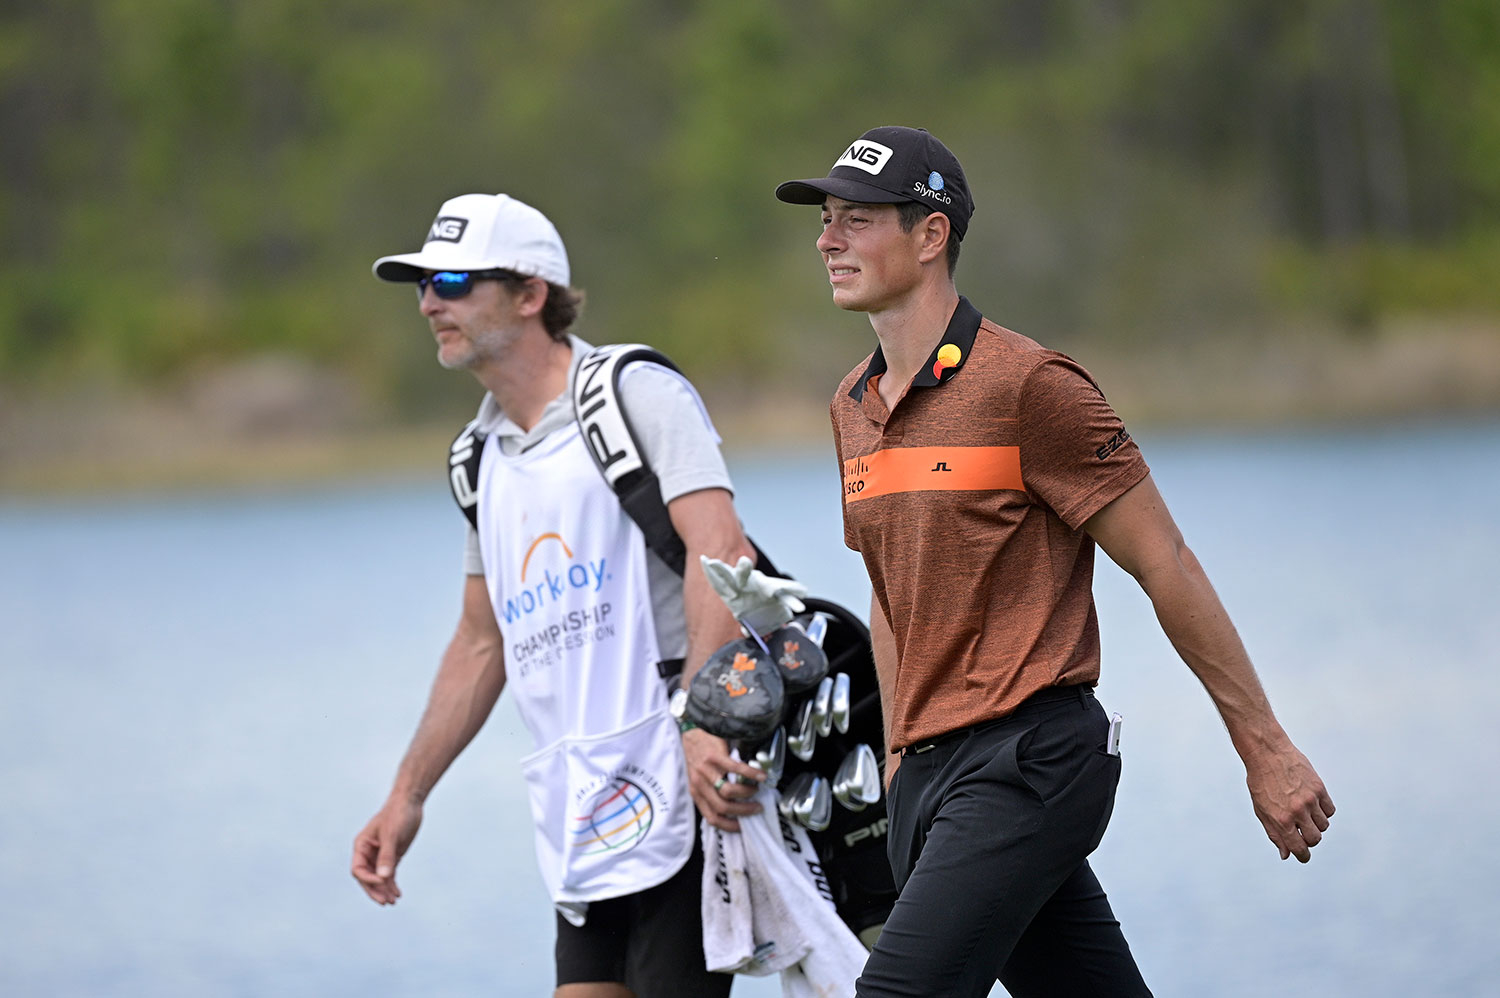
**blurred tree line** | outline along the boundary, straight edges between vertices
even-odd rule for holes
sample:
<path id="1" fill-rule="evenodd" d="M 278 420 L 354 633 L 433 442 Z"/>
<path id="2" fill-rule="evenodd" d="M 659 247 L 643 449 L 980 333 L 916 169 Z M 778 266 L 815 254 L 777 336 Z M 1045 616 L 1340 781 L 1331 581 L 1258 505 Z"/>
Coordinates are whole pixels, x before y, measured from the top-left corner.
<path id="1" fill-rule="evenodd" d="M 410 416 L 446 406 L 456 383 L 439 371 L 409 291 L 375 283 L 368 268 L 377 255 L 417 249 L 440 201 L 466 191 L 505 191 L 539 206 L 559 224 L 589 302 L 582 334 L 596 341 L 648 339 L 699 374 L 824 389 L 872 342 L 864 320 L 832 309 L 813 247 L 817 212 L 774 201 L 778 181 L 823 174 L 848 142 L 873 124 L 920 124 L 942 137 L 966 164 L 979 208 L 959 268 L 959 286 L 996 320 L 1050 342 L 1122 336 L 1147 348 L 1201 336 L 1254 336 L 1293 316 L 1356 332 L 1400 312 L 1500 314 L 1500 6 L 1493 1 L 1275 0 L 935 0 L 919 5 L 891 0 L 606 0 L 555 4 L 369 0 L 9 0 L 0 18 L 0 380 L 62 386 L 81 378 L 154 383 L 192 367 L 268 352 L 290 353 L 350 374 L 390 411 Z"/>

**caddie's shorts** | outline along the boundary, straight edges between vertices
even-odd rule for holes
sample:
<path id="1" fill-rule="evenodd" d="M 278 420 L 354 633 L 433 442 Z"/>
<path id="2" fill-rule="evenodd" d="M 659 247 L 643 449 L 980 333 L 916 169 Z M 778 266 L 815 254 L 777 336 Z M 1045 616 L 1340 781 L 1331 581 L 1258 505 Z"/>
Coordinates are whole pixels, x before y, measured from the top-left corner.
<path id="1" fill-rule="evenodd" d="M 584 927 L 575 927 L 558 913 L 556 948 L 557 984 L 596 982 L 621 982 L 640 998 L 724 998 L 729 995 L 734 975 L 707 971 L 703 952 L 701 904 L 703 857 L 700 841 L 695 841 L 694 849 L 684 868 L 663 884 L 632 895 L 590 903 Z"/>
<path id="2" fill-rule="evenodd" d="M 1107 899 L 1085 858 L 1098 846 L 1112 811 L 1121 760 L 1104 751 L 1108 720 L 1087 685 L 1045 690 L 1002 719 L 971 727 L 904 751 L 889 794 L 889 855 L 900 896 L 858 983 L 858 996 L 986 996 L 998 978 L 1014 997 L 1150 996 Z"/>

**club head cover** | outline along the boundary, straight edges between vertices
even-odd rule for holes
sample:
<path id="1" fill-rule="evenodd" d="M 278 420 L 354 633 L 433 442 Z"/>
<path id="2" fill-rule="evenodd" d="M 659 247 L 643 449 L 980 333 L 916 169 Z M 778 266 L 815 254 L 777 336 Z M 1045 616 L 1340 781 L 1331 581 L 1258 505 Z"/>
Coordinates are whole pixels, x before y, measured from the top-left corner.
<path id="1" fill-rule="evenodd" d="M 711 655 L 689 684 L 683 717 L 710 733 L 734 741 L 760 741 L 771 735 L 779 724 L 784 702 L 784 685 L 778 668 L 752 639 L 740 639 L 726 644 Z"/>
<path id="2" fill-rule="evenodd" d="M 820 646 L 812 640 L 798 623 L 780 627 L 765 637 L 765 641 L 780 670 L 787 698 L 791 698 L 816 689 L 829 672 L 829 660 Z"/>

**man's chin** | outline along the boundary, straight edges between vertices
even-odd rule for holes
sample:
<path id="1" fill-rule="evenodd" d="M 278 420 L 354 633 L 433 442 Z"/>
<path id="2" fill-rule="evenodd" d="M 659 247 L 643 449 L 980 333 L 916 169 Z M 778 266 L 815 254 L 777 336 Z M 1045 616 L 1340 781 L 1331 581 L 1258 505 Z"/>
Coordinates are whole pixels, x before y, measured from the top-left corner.
<path id="1" fill-rule="evenodd" d="M 475 358 L 471 351 L 459 352 L 450 352 L 440 346 L 437 352 L 437 360 L 441 367 L 448 370 L 467 370 L 473 367 Z"/>
<path id="2" fill-rule="evenodd" d="M 835 287 L 832 293 L 832 298 L 835 305 L 843 310 L 855 312 L 862 312 L 869 311 L 865 303 L 851 293 Z"/>

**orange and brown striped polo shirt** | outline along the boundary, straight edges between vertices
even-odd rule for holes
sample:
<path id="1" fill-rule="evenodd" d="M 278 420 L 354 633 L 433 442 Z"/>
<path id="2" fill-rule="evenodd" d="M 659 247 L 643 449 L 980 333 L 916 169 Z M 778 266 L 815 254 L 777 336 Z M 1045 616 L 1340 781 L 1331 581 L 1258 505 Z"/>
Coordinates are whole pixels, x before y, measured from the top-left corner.
<path id="1" fill-rule="evenodd" d="M 843 472 L 845 541 L 864 556 L 875 596 L 894 634 L 897 657 L 880 675 L 889 748 L 894 751 L 952 730 L 1004 716 L 1029 696 L 1048 686 L 1096 682 L 1099 675 L 1099 634 L 1092 594 L 1094 544 L 1081 527 L 1088 518 L 1145 478 L 1149 470 L 1139 450 L 1089 374 L 1071 359 L 984 319 L 961 297 L 944 337 L 893 411 L 888 411 L 874 386 L 886 367 L 880 349 L 844 379 L 831 405 L 835 442 Z"/>

